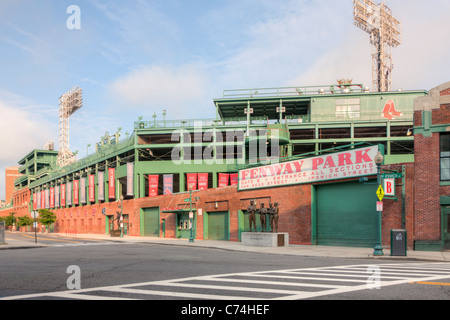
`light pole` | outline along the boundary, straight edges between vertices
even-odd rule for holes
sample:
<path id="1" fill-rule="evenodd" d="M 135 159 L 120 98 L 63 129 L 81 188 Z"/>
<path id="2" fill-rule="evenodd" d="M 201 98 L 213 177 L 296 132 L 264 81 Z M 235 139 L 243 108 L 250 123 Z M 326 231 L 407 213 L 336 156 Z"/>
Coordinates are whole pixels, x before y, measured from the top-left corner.
<path id="1" fill-rule="evenodd" d="M 194 242 L 193 231 L 193 220 L 192 203 L 192 186 L 189 186 L 190 198 L 189 200 L 190 204 L 189 221 L 190 219 L 190 233 L 189 242 L 192 243 Z"/>
<path id="2" fill-rule="evenodd" d="M 122 239 L 124 235 L 123 234 L 124 225 L 123 220 L 123 202 L 124 198 L 122 194 L 120 197 L 121 206 L 120 204 L 121 208 L 120 217 L 120 226 L 121 232 L 120 236 Z"/>
<path id="3" fill-rule="evenodd" d="M 384 255 L 382 247 L 382 212 L 377 210 L 377 238 L 375 246 L 373 255 L 376 256 L 382 256 Z M 378 186 L 381 186 L 381 166 L 384 160 L 384 158 L 380 151 L 379 150 L 377 154 L 375 157 L 374 161 L 377 167 L 377 182 Z"/>

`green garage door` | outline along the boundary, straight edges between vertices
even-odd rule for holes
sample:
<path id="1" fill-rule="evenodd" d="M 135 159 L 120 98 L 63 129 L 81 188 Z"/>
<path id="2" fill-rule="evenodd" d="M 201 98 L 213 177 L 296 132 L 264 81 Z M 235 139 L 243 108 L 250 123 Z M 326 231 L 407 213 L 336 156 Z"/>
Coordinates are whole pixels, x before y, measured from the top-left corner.
<path id="1" fill-rule="evenodd" d="M 377 184 L 365 184 L 354 182 L 349 183 L 340 183 L 317 186 L 316 193 L 316 198 L 317 210 L 316 214 L 317 236 L 317 245 L 324 245 L 347 246 L 360 247 L 372 247 L 376 244 L 377 221 L 376 203 L 377 199 L 376 192 L 377 188 Z"/>
<path id="2" fill-rule="evenodd" d="M 213 213 L 208 213 L 208 239 L 213 240 L 229 240 L 228 214 L 228 212 L 215 212 Z"/>
<path id="3" fill-rule="evenodd" d="M 160 226 L 159 219 L 159 208 L 144 208 L 141 212 L 141 236 L 155 237 L 159 237 Z"/>

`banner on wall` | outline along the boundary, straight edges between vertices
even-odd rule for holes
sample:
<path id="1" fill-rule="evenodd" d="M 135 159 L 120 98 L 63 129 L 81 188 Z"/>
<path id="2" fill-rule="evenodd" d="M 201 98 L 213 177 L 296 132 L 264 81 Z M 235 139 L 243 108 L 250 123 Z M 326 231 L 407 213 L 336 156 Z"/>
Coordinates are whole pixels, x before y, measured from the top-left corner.
<path id="1" fill-rule="evenodd" d="M 33 194 L 33 210 L 37 210 L 38 205 L 37 204 L 38 199 L 37 194 L 35 191 Z"/>
<path id="2" fill-rule="evenodd" d="M 189 189 L 192 188 L 192 190 L 197 190 L 197 173 L 187 173 L 187 190 L 191 190 Z"/>
<path id="3" fill-rule="evenodd" d="M 53 207 L 57 208 L 60 207 L 60 186 L 56 186 L 55 189 L 55 206 Z"/>
<path id="4" fill-rule="evenodd" d="M 66 185 L 66 202 L 68 206 L 72 206 L 72 182 L 68 182 Z"/>
<path id="5" fill-rule="evenodd" d="M 218 186 L 219 188 L 228 186 L 229 182 L 229 176 L 231 175 L 227 174 L 219 173 L 219 177 Z"/>
<path id="6" fill-rule="evenodd" d="M 148 176 L 149 186 L 149 197 L 154 197 L 158 195 L 158 191 L 159 175 L 150 175 Z"/>
<path id="7" fill-rule="evenodd" d="M 45 208 L 45 192 L 43 189 L 41 192 L 41 203 L 40 208 L 43 209 Z"/>
<path id="8" fill-rule="evenodd" d="M 108 171 L 108 180 L 109 178 L 108 184 L 109 188 L 108 191 L 109 195 L 109 199 L 115 199 L 115 168 L 109 168 Z"/>
<path id="9" fill-rule="evenodd" d="M 315 157 L 282 163 L 243 170 L 239 171 L 239 190 L 244 190 L 273 187 L 322 181 L 345 179 L 357 177 L 373 175 L 377 173 L 377 169 L 375 164 L 374 159 L 378 152 L 378 146 L 373 146 L 368 148 L 356 149 Z"/>
<path id="10" fill-rule="evenodd" d="M 39 191 L 37 191 L 37 209 L 41 209 L 41 192 Z"/>
<path id="11" fill-rule="evenodd" d="M 59 187 L 61 187 L 60 191 L 61 207 L 66 207 L 66 186 L 67 185 L 63 184 Z"/>
<path id="12" fill-rule="evenodd" d="M 239 178 L 239 175 L 237 174 L 231 174 L 230 177 L 230 185 L 233 186 L 239 185 L 238 184 Z"/>
<path id="13" fill-rule="evenodd" d="M 198 189 L 200 190 L 204 190 L 208 189 L 208 173 L 198 173 Z"/>
<path id="14" fill-rule="evenodd" d="M 134 196 L 134 163 L 127 163 L 127 196 Z"/>
<path id="15" fill-rule="evenodd" d="M 49 202 L 50 208 L 55 208 L 55 190 L 52 186 L 52 188 L 50 188 L 50 197 Z"/>
<path id="16" fill-rule="evenodd" d="M 99 201 L 103 201 L 105 200 L 104 191 L 104 172 L 98 172 L 98 199 Z"/>
<path id="17" fill-rule="evenodd" d="M 81 196 L 81 200 L 80 198 L 81 204 L 86 204 L 86 178 L 84 177 L 80 179 Z"/>
<path id="18" fill-rule="evenodd" d="M 47 188 L 44 192 L 45 198 L 45 208 L 48 209 L 49 209 L 49 191 Z"/>
<path id="19" fill-rule="evenodd" d="M 163 183 L 164 195 L 168 195 L 173 194 L 173 174 L 168 174 L 170 175 L 164 175 L 163 178 Z"/>
<path id="20" fill-rule="evenodd" d="M 74 205 L 78 205 L 79 203 L 79 180 L 74 180 L 73 183 L 73 191 L 74 191 L 73 195 L 73 199 Z"/>
<path id="21" fill-rule="evenodd" d="M 89 175 L 89 202 L 91 203 L 95 202 L 95 175 Z"/>

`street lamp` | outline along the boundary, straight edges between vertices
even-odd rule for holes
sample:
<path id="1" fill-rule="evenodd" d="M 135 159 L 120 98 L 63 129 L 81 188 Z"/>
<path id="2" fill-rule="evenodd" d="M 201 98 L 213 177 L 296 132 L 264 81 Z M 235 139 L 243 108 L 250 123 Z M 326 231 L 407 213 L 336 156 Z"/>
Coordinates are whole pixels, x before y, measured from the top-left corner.
<path id="1" fill-rule="evenodd" d="M 373 255 L 376 256 L 382 256 L 384 255 L 382 247 L 382 212 L 377 210 L 377 238 L 375 246 Z M 381 185 L 381 165 L 383 164 L 384 158 L 380 151 L 379 150 L 377 154 L 375 157 L 374 161 L 377 167 L 377 183 L 380 187 Z"/>
<path id="2" fill-rule="evenodd" d="M 189 242 L 192 243 L 194 242 L 193 231 L 193 220 L 192 203 L 192 186 L 189 186 L 190 200 L 189 198 L 190 206 L 189 218 L 190 224 L 190 233 Z"/>
<path id="3" fill-rule="evenodd" d="M 123 222 L 123 202 L 124 198 L 123 195 L 120 195 L 120 199 L 121 205 L 120 204 L 121 209 L 120 216 L 120 226 L 121 232 L 120 236 L 122 239 L 124 235 L 123 234 L 124 225 Z"/>

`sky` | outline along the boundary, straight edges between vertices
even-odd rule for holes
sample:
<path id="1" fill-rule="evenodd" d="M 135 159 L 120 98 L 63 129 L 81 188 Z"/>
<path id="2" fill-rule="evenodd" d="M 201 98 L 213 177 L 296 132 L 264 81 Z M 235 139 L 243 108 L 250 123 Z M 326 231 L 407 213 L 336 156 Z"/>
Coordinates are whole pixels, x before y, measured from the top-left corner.
<path id="1" fill-rule="evenodd" d="M 167 120 L 215 118 L 213 99 L 223 97 L 223 90 L 335 84 L 337 79 L 350 78 L 353 82 L 371 86 L 371 47 L 368 34 L 353 25 L 353 0 L 69 0 L 0 0 L 0 200 L 5 198 L 4 168 L 15 164 L 33 149 L 42 149 L 48 141 L 53 141 L 57 150 L 59 141 L 58 114 L 59 97 L 76 85 L 84 91 L 84 106 L 70 118 L 70 149 L 79 152 L 78 159 L 94 152 L 94 145 L 107 132 L 112 134 L 122 127 L 122 137 L 133 131 L 134 122 L 141 116 L 147 121 L 153 121 L 152 115 L 156 112 L 157 120 L 163 120 L 162 111 L 167 110 Z M 402 24 L 402 45 L 394 49 L 393 90 L 428 90 L 450 80 L 450 42 L 444 39 L 450 29 L 450 0 L 386 0 L 393 14 Z"/>

